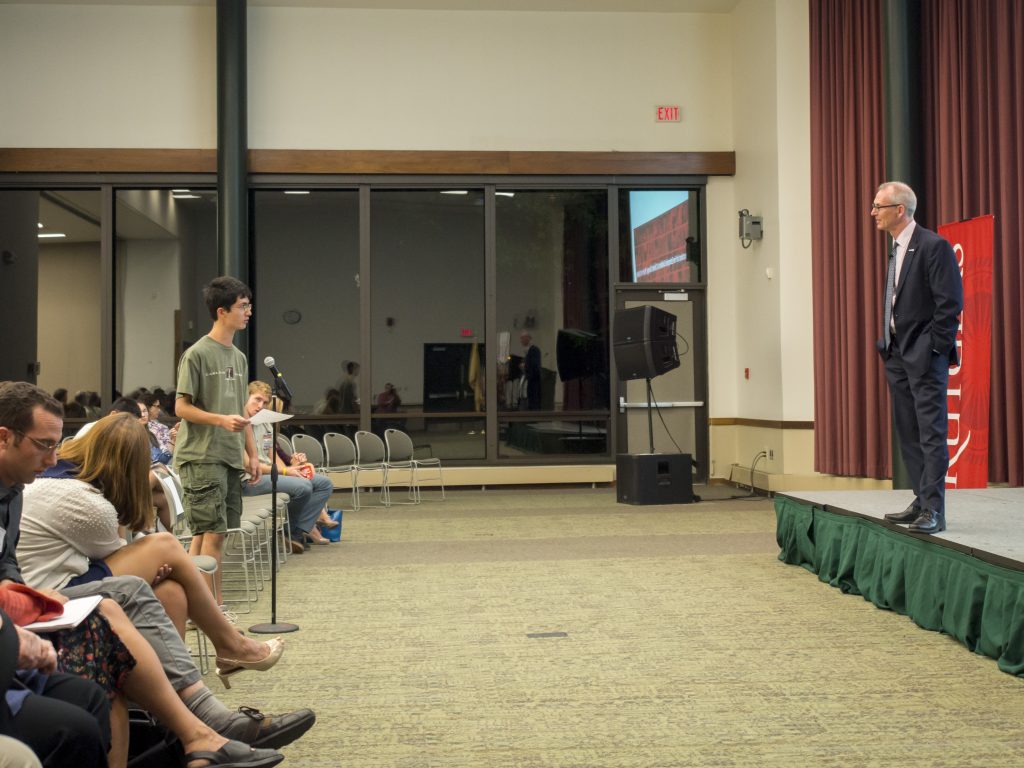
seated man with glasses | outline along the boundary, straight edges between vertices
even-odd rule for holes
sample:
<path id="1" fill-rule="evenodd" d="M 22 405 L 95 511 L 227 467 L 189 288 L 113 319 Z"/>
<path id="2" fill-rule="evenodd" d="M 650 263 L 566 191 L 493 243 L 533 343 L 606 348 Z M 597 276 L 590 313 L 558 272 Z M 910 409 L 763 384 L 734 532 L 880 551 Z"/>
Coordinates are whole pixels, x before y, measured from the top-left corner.
<path id="1" fill-rule="evenodd" d="M 59 599 L 97 594 L 115 600 L 156 653 L 167 677 L 179 698 L 197 718 L 225 737 L 257 747 L 279 748 L 297 739 L 315 723 L 315 715 L 309 708 L 282 715 L 265 715 L 254 709 L 242 707 L 236 712 L 229 711 L 205 685 L 188 649 L 150 587 L 143 579 L 133 576 L 118 576 L 99 580 L 53 593 Z M 57 462 L 56 453 L 63 424 L 63 411 L 59 403 L 37 386 L 24 382 L 0 382 L 0 585 L 6 582 L 25 583 L 15 553 L 19 539 L 23 502 L 22 488 Z"/>

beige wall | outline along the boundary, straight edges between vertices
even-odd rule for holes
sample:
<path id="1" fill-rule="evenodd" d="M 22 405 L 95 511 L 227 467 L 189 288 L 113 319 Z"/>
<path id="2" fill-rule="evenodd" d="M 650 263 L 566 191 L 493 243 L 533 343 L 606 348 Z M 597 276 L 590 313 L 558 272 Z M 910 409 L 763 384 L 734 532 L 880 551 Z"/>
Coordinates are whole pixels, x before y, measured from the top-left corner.
<path id="1" fill-rule="evenodd" d="M 249 8 L 249 137 L 252 148 L 536 150 L 729 150 L 732 146 L 731 16 L 720 14 L 399 11 L 287 7 Z M 0 79 L 0 102 L 5 105 L 0 147 L 155 147 L 208 148 L 216 145 L 214 9 L 199 5 L 0 5 L 0 71 L 31 74 Z M 684 118 L 679 124 L 655 124 L 656 104 L 681 104 Z"/>
<path id="2" fill-rule="evenodd" d="M 732 227 L 719 281 L 712 265 L 709 303 L 712 352 L 711 417 L 774 422 L 810 422 L 814 419 L 809 205 L 810 201 L 808 27 L 807 4 L 790 0 L 742 0 L 733 12 L 734 130 L 737 169 L 730 195 L 709 184 L 709 231 L 725 234 Z M 748 467 L 762 449 L 770 455 L 757 464 L 768 473 L 813 476 L 813 431 L 735 425 L 712 428 L 712 453 L 715 477 L 729 477 L 731 464 Z M 743 208 L 764 218 L 764 238 L 744 250 L 736 236 L 736 211 Z"/>
<path id="3" fill-rule="evenodd" d="M 710 413 L 713 418 L 813 421 L 809 225 L 808 13 L 806 0 L 740 0 L 732 14 L 709 14 L 402 11 L 252 6 L 249 12 L 249 141 L 253 148 L 694 151 L 736 150 L 736 177 L 709 179 L 708 210 Z M 215 147 L 215 45 L 212 7 L 188 5 L 89 6 L 0 4 L 0 71 L 30 74 L 1 78 L 0 146 L 148 147 Z M 812 471 L 808 440 L 772 431 L 733 427 L 711 430 L 716 476 L 727 476 L 731 463 L 745 463 L 768 442 L 775 454 L 768 471 L 801 475 Z M 736 237 L 736 211 L 741 207 L 764 217 L 765 238 L 744 251 Z M 656 104 L 680 104 L 684 120 L 677 124 L 655 124 L 652 111 Z"/>
<path id="4" fill-rule="evenodd" d="M 69 399 L 79 390 L 100 390 L 100 362 L 101 316 L 100 251 L 98 243 L 40 246 L 39 253 L 38 341 L 40 373 L 36 383 L 49 392 L 61 387 L 69 390 Z"/>

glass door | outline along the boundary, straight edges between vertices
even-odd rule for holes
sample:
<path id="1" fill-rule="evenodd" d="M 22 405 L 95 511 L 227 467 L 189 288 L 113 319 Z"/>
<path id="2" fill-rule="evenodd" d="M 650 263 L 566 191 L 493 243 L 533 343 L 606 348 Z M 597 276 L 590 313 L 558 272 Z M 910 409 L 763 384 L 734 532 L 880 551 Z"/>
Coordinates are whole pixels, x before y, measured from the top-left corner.
<path id="1" fill-rule="evenodd" d="M 696 462 L 693 480 L 703 482 L 707 480 L 709 455 L 707 389 L 707 362 L 705 300 L 704 291 L 689 289 L 655 289 L 623 285 L 616 287 L 616 311 L 649 305 L 668 313 L 676 318 L 676 344 L 680 365 L 651 380 L 650 409 L 648 405 L 647 379 L 636 379 L 619 383 L 617 406 L 618 452 L 640 454 L 650 453 L 652 444 L 654 453 L 689 453 Z"/>

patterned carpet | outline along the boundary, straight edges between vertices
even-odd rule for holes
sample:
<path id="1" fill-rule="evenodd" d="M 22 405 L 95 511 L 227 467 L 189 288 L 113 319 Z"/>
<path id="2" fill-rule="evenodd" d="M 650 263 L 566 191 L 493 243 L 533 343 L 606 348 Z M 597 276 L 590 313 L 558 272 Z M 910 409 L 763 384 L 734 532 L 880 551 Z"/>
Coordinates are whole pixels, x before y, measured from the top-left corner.
<path id="1" fill-rule="evenodd" d="M 343 542 L 290 558 L 280 573 L 278 620 L 298 623 L 282 661 L 272 672 L 241 674 L 227 693 L 211 675 L 210 684 L 228 704 L 251 704 L 269 712 L 309 705 L 318 710 L 318 725 L 288 749 L 285 765 L 319 767 L 668 766 L 1024 766 L 1024 686 L 951 640 L 818 582 L 811 573 L 777 562 L 772 505 L 768 500 L 709 501 L 666 508 L 617 505 L 612 489 L 455 491 L 442 503 L 433 493 L 421 507 L 366 508 L 345 514 Z M 238 622 L 245 627 L 269 618 L 269 595 Z"/>

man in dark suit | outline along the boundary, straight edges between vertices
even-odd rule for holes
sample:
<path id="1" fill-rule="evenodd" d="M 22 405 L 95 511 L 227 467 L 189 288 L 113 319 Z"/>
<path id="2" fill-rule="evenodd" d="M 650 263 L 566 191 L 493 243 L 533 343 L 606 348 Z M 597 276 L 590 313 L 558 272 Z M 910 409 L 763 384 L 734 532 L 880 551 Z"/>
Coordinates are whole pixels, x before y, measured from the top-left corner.
<path id="1" fill-rule="evenodd" d="M 942 237 L 914 222 L 917 197 L 910 187 L 900 182 L 887 182 L 878 187 L 871 210 L 877 229 L 887 232 L 893 239 L 883 306 L 882 338 L 877 341 L 891 395 L 895 425 L 902 455 L 915 492 L 915 500 L 903 512 L 884 515 L 890 522 L 909 523 L 912 532 L 935 533 L 945 530 L 945 479 L 949 461 L 947 443 L 948 426 L 947 393 L 949 367 L 960 361 L 956 338 L 963 301 L 962 279 L 952 245 Z"/>

